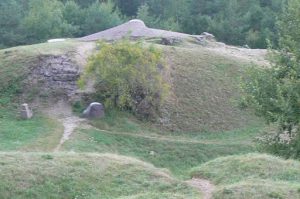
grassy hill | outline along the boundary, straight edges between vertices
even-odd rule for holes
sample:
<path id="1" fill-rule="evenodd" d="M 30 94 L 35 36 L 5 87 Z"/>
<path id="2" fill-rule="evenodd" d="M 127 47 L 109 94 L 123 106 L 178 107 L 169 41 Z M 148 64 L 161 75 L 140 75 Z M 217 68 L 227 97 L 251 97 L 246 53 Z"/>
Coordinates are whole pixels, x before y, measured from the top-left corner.
<path id="1" fill-rule="evenodd" d="M 250 124 L 255 120 L 251 113 L 239 110 L 237 100 L 239 95 L 238 90 L 238 80 L 245 66 L 252 63 L 248 60 L 239 59 L 226 55 L 220 54 L 200 45 L 189 45 L 174 47 L 156 45 L 160 48 L 163 48 L 168 70 L 166 77 L 171 85 L 171 93 L 168 100 L 162 108 L 162 117 L 160 125 L 169 130 L 175 131 L 194 132 L 232 130 L 236 128 L 240 128 Z M 76 62 L 82 64 L 82 60 L 86 60 L 89 48 L 91 48 L 86 46 L 93 44 L 68 40 L 68 41 L 56 43 L 48 43 L 0 50 L 0 92 L 1 90 L 0 104 L 6 104 L 14 95 L 19 94 L 28 101 L 35 99 L 40 86 L 24 84 L 24 81 L 39 64 L 39 59 L 44 55 L 67 55 Z"/>
<path id="2" fill-rule="evenodd" d="M 171 94 L 163 106 L 160 121 L 155 124 L 137 120 L 132 114 L 115 111 L 107 111 L 106 117 L 100 120 L 82 122 L 77 124 L 69 139 L 56 151 L 57 146 L 63 136 L 65 126 L 64 117 L 57 117 L 70 107 L 60 108 L 53 98 L 45 96 L 41 99 L 38 94 L 39 86 L 31 86 L 27 80 L 40 63 L 40 59 L 46 55 L 67 56 L 80 66 L 82 70 L 88 56 L 95 46 L 94 42 L 81 42 L 69 40 L 58 43 L 48 43 L 0 50 L 0 179 L 0 198 L 100 198 L 171 198 L 202 198 L 200 189 L 189 185 L 186 180 L 192 177 L 208 179 L 217 186 L 213 198 L 299 198 L 299 161 L 286 161 L 270 156 L 252 153 L 258 152 L 253 140 L 264 126 L 249 110 L 239 110 L 237 101 L 239 97 L 238 81 L 246 66 L 263 62 L 261 52 L 230 47 L 204 46 L 186 42 L 178 46 L 153 45 L 163 50 L 167 65 L 165 77 L 171 85 Z M 34 116 L 31 120 L 23 121 L 18 118 L 18 106 L 24 102 L 29 102 L 34 109 Z M 47 108 L 56 107 L 53 111 L 46 114 L 44 102 L 47 102 Z M 66 106 L 70 106 L 65 98 L 57 94 L 56 99 L 63 99 Z M 77 117 L 75 113 L 71 117 Z"/>
<path id="3" fill-rule="evenodd" d="M 232 57 L 219 54 L 199 45 L 173 48 L 175 47 L 164 47 L 170 69 L 170 81 L 172 85 L 172 93 L 171 98 L 166 104 L 163 109 L 166 117 L 170 123 L 166 122 L 166 126 L 173 130 L 190 131 L 210 131 L 230 130 L 248 125 L 254 120 L 249 112 L 241 111 L 238 107 L 238 103 L 239 89 L 238 85 L 239 79 L 244 70 L 250 63 L 240 59 L 236 59 Z"/>
<path id="4" fill-rule="evenodd" d="M 248 199 L 254 198 L 300 198 L 300 162 L 292 160 L 285 160 L 265 154 L 249 154 L 247 155 L 232 156 L 219 158 L 192 169 L 191 176 L 196 177 L 200 176 L 209 179 L 219 186 L 215 193 L 215 198 L 250 198 Z"/>

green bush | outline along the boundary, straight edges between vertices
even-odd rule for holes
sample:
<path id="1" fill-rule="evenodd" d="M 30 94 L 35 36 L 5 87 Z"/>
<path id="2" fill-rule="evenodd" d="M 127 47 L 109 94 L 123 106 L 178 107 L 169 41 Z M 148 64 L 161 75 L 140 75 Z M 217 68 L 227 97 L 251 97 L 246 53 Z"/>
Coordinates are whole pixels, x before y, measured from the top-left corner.
<path id="1" fill-rule="evenodd" d="M 163 64 L 162 52 L 152 46 L 149 47 L 143 46 L 142 42 L 132 43 L 130 41 L 124 40 L 112 44 L 103 42 L 98 43 L 99 51 L 90 58 L 85 72 L 79 81 L 79 85 L 82 87 L 89 78 L 94 77 L 96 81 L 96 91 L 97 98 L 103 102 L 106 107 L 115 107 L 121 110 L 129 110 L 145 118 L 150 118 L 155 117 L 163 100 L 168 92 L 168 84 L 163 80 L 162 75 L 164 67 Z"/>
<path id="2" fill-rule="evenodd" d="M 244 79 L 242 86 L 244 93 L 244 104 L 253 107 L 259 115 L 265 118 L 268 123 L 276 123 L 277 128 L 273 134 L 273 135 L 269 133 L 261 139 L 266 145 L 267 149 L 277 154 L 289 157 L 300 157 L 300 131 L 299 127 L 300 123 L 300 50 L 299 52 L 300 40 L 299 34 L 300 28 L 300 22 L 299 18 L 300 14 L 300 2 L 297 0 L 289 0 L 286 8 L 278 23 L 281 35 L 280 40 L 280 51 L 273 51 L 271 58 L 272 66 L 265 68 L 251 68 L 248 72 Z"/>

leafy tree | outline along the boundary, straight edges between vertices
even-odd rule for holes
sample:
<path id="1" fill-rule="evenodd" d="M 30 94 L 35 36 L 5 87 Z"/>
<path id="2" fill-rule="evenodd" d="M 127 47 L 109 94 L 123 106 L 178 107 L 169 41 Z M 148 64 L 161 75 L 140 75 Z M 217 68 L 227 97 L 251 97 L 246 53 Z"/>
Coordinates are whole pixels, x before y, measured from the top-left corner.
<path id="1" fill-rule="evenodd" d="M 159 23 L 159 19 L 155 18 L 155 17 L 150 15 L 149 10 L 149 6 L 146 4 L 143 5 L 138 8 L 136 19 L 137 18 L 144 21 L 147 26 L 152 27 L 157 27 L 158 23 Z"/>
<path id="2" fill-rule="evenodd" d="M 97 0 L 73 0 L 74 2 L 82 8 L 86 8 L 96 1 Z M 61 2 L 66 3 L 67 2 L 71 0 L 60 0 Z M 102 2 L 104 0 L 100 1 Z"/>
<path id="3" fill-rule="evenodd" d="M 122 22 L 121 18 L 119 15 L 118 11 L 114 11 L 114 4 L 110 1 L 101 3 L 98 1 L 96 1 L 88 7 L 85 11 L 85 15 L 84 16 L 85 20 L 82 26 L 82 31 L 84 35 L 86 35 L 98 32 L 112 27 L 118 25 Z"/>
<path id="4" fill-rule="evenodd" d="M 164 81 L 161 74 L 163 68 L 162 61 L 162 55 L 159 50 L 152 47 L 145 47 L 140 43 L 131 43 L 125 40 L 111 44 L 103 42 L 99 44 L 99 51 L 89 59 L 89 62 L 84 75 L 80 78 L 79 85 L 84 85 L 86 80 L 93 77 L 97 80 L 96 88 L 99 99 L 105 102 L 106 107 L 115 107 L 124 110 L 130 110 L 137 114 L 142 116 L 145 118 L 154 117 L 157 113 L 167 91 L 167 85 Z"/>
<path id="5" fill-rule="evenodd" d="M 130 16 L 135 16 L 137 13 L 138 9 L 140 6 L 145 4 L 147 0 L 125 0 L 127 1 L 121 0 L 114 0 L 114 1 L 117 6 L 121 11 L 123 14 L 132 17 Z"/>
<path id="6" fill-rule="evenodd" d="M 248 105 L 255 108 L 258 114 L 266 119 L 267 122 L 272 123 L 277 122 L 277 128 L 274 135 L 268 135 L 264 141 L 267 142 L 267 149 L 270 149 L 272 152 L 289 157 L 300 157 L 300 131 L 299 127 L 300 123 L 300 50 L 300 38 L 299 34 L 300 30 L 300 2 L 297 0 L 289 0 L 284 12 L 279 21 L 280 43 L 280 51 L 274 51 L 272 56 L 273 66 L 270 68 L 261 69 L 253 68 L 249 71 L 242 87 L 245 93 L 245 97 L 244 102 Z"/>
<path id="7" fill-rule="evenodd" d="M 167 30 L 178 31 L 181 29 L 179 25 L 173 17 L 166 19 L 163 20 L 159 18 L 152 15 L 150 15 L 150 10 L 149 12 L 150 6 L 149 8 L 148 4 L 145 4 L 140 7 L 139 7 L 136 18 L 140 19 L 144 21 L 146 25 L 153 28 L 154 27 L 163 29 Z"/>
<path id="8" fill-rule="evenodd" d="M 30 42 L 37 42 L 44 41 L 50 38 L 55 38 L 60 37 L 71 36 L 76 29 L 71 25 L 67 23 L 63 16 L 63 4 L 56 0 L 30 0 L 29 5 L 29 9 L 28 14 L 25 18 L 23 22 L 23 27 L 25 31 L 26 35 L 26 39 Z"/>
<path id="9" fill-rule="evenodd" d="M 282 4 L 287 0 L 247 0 L 243 1 L 231 0 L 125 0 L 51 0 L 2 0 L 0 3 L 1 16 L 0 23 L 1 41 L 2 45 L 9 46 L 27 43 L 34 43 L 42 41 L 50 37 L 69 36 L 79 37 L 85 35 L 97 32 L 121 23 L 121 14 L 129 18 L 136 16 L 145 21 L 147 25 L 151 27 L 183 32 L 193 34 L 200 34 L 205 31 L 210 32 L 216 36 L 218 40 L 235 45 L 242 45 L 247 44 L 251 47 L 256 48 L 266 48 L 268 40 L 277 45 L 278 43 L 278 36 L 275 23 L 278 15 L 282 10 Z"/>
<path id="10" fill-rule="evenodd" d="M 23 43 L 23 39 L 22 32 L 20 25 L 23 18 L 22 6 L 16 1 L 14 0 L 3 0 L 1 1 L 0 2 L 0 48 L 3 47 L 7 47 L 15 45 L 22 44 Z"/>
<path id="11" fill-rule="evenodd" d="M 64 21 L 65 19 L 67 23 L 72 25 L 76 30 L 73 35 L 75 36 L 79 36 L 83 35 L 80 33 L 82 32 L 81 27 L 84 22 L 84 14 L 83 9 L 82 9 L 73 1 L 69 0 L 64 4 L 63 11 L 63 15 Z"/>

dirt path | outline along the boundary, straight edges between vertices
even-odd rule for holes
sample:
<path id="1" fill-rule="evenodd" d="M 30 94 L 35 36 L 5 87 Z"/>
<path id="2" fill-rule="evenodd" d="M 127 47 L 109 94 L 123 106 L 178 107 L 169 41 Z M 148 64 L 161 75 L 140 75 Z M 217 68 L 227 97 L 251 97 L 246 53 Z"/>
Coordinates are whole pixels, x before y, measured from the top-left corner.
<path id="1" fill-rule="evenodd" d="M 55 152 L 59 151 L 61 147 L 64 143 L 70 139 L 70 137 L 74 131 L 80 124 L 81 123 L 85 121 L 85 119 L 80 118 L 76 116 L 69 116 L 71 117 L 62 118 L 61 120 L 63 124 L 64 130 L 64 134 L 63 132 L 62 138 L 61 138 L 59 143 L 54 150 L 54 152 Z"/>
<path id="2" fill-rule="evenodd" d="M 185 182 L 188 184 L 188 185 L 197 189 L 201 192 L 203 193 L 203 199 L 210 199 L 212 198 L 212 194 L 215 189 L 215 187 L 210 181 L 203 179 L 198 178 L 194 178 Z"/>
<path id="3" fill-rule="evenodd" d="M 76 116 L 72 113 L 72 109 L 68 102 L 64 101 L 65 100 L 61 100 L 59 101 L 54 103 L 54 102 L 49 103 L 48 105 L 43 105 L 47 107 L 42 112 L 50 118 L 54 119 L 58 121 L 63 124 L 64 130 L 62 136 L 59 142 L 55 148 L 54 147 L 54 152 L 55 152 L 59 151 L 61 147 L 66 141 L 70 139 L 70 137 L 76 128 L 78 128 L 80 124 L 87 123 L 85 119 Z"/>

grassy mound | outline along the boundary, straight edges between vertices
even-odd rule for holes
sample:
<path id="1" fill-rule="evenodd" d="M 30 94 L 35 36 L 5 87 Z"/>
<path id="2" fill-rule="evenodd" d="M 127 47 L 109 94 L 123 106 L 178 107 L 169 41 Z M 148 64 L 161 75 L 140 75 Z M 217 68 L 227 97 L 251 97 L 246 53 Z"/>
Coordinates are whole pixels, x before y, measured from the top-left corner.
<path id="1" fill-rule="evenodd" d="M 66 154 L 62 153 L 58 154 L 28 153 L 0 153 L 0 179 L 0 198 L 36 198 L 40 199 L 47 198 L 89 198 L 87 199 L 106 198 L 199 198 L 199 193 L 190 188 L 186 185 L 175 180 L 166 173 L 150 165 L 135 159 L 109 154 L 100 155 L 92 154 Z"/>
<path id="2" fill-rule="evenodd" d="M 169 82 L 171 82 L 171 96 L 168 102 L 163 107 L 164 125 L 175 131 L 210 131 L 231 130 L 245 126 L 252 122 L 253 118 L 249 112 L 241 111 L 238 107 L 237 99 L 239 98 L 238 85 L 239 77 L 243 74 L 244 66 L 251 63 L 232 58 L 229 56 L 224 56 L 211 51 L 207 48 L 199 46 L 194 46 L 189 48 L 181 47 L 163 47 L 166 55 L 169 66 Z"/>
<path id="3" fill-rule="evenodd" d="M 217 184 L 229 184 L 233 183 L 238 182 L 245 179 L 265 179 L 287 181 L 300 182 L 300 162 L 291 160 L 284 160 L 273 156 L 262 154 L 248 154 L 248 155 L 224 157 L 208 162 L 201 166 L 192 170 L 192 176 L 200 176 L 208 178 L 213 180 Z"/>
<path id="4" fill-rule="evenodd" d="M 247 154 L 249 155 L 223 157 L 206 163 L 199 167 L 192 169 L 191 174 L 194 177 L 203 177 L 211 180 L 220 187 L 215 193 L 216 198 L 300 198 L 300 162 L 292 160 L 285 160 L 265 154 Z"/>

